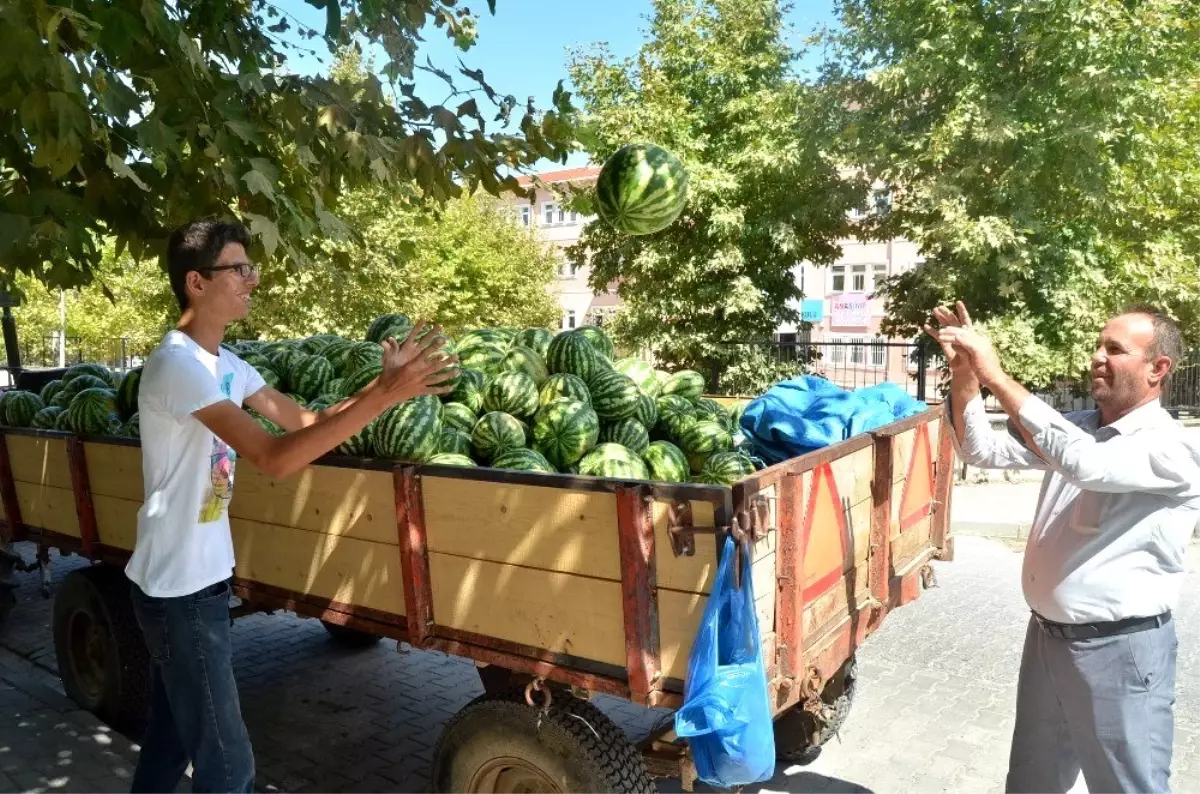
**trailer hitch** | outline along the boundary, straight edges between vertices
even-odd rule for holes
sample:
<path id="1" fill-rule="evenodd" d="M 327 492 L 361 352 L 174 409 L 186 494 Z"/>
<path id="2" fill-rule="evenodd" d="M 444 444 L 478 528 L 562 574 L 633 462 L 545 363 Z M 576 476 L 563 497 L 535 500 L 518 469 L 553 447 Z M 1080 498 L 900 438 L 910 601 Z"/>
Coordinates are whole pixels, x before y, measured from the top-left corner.
<path id="1" fill-rule="evenodd" d="M 756 543 L 765 538 L 775 527 L 769 525 L 771 518 L 770 503 L 774 498 L 758 494 L 750 499 L 748 507 L 735 513 L 732 523 L 728 525 L 694 526 L 690 501 L 673 501 L 668 507 L 668 531 L 674 556 L 695 556 L 695 533 L 711 534 L 715 536 L 730 535 L 739 546 L 748 542 Z M 734 561 L 736 587 L 741 588 L 742 561 L 740 553 Z"/>

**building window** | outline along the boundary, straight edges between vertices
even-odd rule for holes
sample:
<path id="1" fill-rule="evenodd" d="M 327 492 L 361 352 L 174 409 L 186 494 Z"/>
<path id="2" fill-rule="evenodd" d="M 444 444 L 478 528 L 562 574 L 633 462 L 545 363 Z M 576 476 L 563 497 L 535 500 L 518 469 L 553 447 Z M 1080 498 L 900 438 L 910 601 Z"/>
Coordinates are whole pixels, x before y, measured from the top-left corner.
<path id="1" fill-rule="evenodd" d="M 865 361 L 865 346 L 860 341 L 854 340 L 849 349 L 849 357 L 850 363 L 857 365 L 862 365 Z"/>
<path id="2" fill-rule="evenodd" d="M 565 310 L 563 314 L 562 323 L 562 330 L 568 330 L 576 328 L 576 312 L 573 310 Z"/>
<path id="3" fill-rule="evenodd" d="M 572 260 L 561 260 L 558 265 L 558 274 L 560 278 L 575 278 L 577 271 L 577 264 Z"/>
<path id="4" fill-rule="evenodd" d="M 875 264 L 873 267 L 872 280 L 873 278 L 873 289 L 878 290 L 882 285 L 887 276 L 887 264 Z"/>
<path id="5" fill-rule="evenodd" d="M 852 291 L 857 292 L 864 292 L 866 289 L 866 265 L 856 265 L 852 267 Z"/>
<path id="6" fill-rule="evenodd" d="M 874 191 L 873 200 L 875 214 L 880 215 L 886 215 L 890 212 L 892 200 L 892 195 L 890 190 L 886 189 L 879 189 Z"/>
<path id="7" fill-rule="evenodd" d="M 566 219 L 566 214 L 565 210 L 561 204 L 554 202 L 547 202 L 543 204 L 543 217 L 544 225 L 563 225 Z"/>
<path id="8" fill-rule="evenodd" d="M 846 360 L 846 348 L 844 339 L 837 338 L 832 340 L 829 352 L 829 359 L 832 364 L 844 364 Z"/>
<path id="9" fill-rule="evenodd" d="M 522 226 L 526 227 L 530 226 L 531 218 L 531 207 L 528 205 L 524 205 L 519 208 L 519 221 Z"/>
<path id="10" fill-rule="evenodd" d="M 872 367 L 882 368 L 886 366 L 887 350 L 887 341 L 885 337 L 876 337 L 871 344 L 870 357 L 870 363 Z"/>
<path id="11" fill-rule="evenodd" d="M 832 275 L 832 292 L 845 292 L 845 265 L 835 265 L 831 267 Z"/>

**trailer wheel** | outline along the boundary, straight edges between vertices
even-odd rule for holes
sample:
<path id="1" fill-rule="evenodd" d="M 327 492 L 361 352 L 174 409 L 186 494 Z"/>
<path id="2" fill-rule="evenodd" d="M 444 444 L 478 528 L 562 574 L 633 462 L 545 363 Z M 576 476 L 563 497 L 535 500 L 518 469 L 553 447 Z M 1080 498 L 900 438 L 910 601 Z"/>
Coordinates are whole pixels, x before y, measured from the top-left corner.
<path id="1" fill-rule="evenodd" d="M 362 648 L 369 647 L 379 642 L 380 636 L 338 624 L 320 620 L 332 640 L 338 645 L 347 648 Z"/>
<path id="2" fill-rule="evenodd" d="M 526 705 L 523 690 L 513 690 L 500 694 L 480 696 L 461 710 L 445 728 L 434 751 L 431 780 L 433 792 L 652 792 L 656 790 L 637 750 L 622 731 L 606 715 L 590 703 L 560 692 L 556 694 L 548 711 Z"/>
<path id="3" fill-rule="evenodd" d="M 121 732 L 137 736 L 143 731 L 149 714 L 151 673 L 149 656 L 134 613 L 127 580 L 121 570 L 105 565 L 96 565 L 74 571 L 66 576 L 55 595 L 53 613 L 53 634 L 57 664 L 66 694 L 82 707 Z"/>
<path id="4" fill-rule="evenodd" d="M 2 627 L 13 610 L 16 604 L 16 596 L 13 587 L 6 585 L 0 584 L 0 627 Z"/>
<path id="5" fill-rule="evenodd" d="M 803 765 L 811 764 L 819 757 L 822 746 L 835 736 L 848 717 L 856 689 L 857 673 L 856 659 L 852 656 L 827 684 L 820 697 L 826 708 L 826 718 L 819 731 L 814 716 L 798 705 L 774 721 L 774 730 L 777 760 Z M 816 741 L 811 740 L 816 732 Z"/>

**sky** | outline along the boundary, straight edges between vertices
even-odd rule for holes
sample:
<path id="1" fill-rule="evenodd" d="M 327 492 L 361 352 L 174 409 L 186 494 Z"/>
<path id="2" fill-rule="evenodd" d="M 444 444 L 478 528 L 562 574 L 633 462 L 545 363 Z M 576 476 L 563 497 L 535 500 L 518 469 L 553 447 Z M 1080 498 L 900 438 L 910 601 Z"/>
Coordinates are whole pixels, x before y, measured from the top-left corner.
<path id="1" fill-rule="evenodd" d="M 430 28 L 418 51 L 417 62 L 423 64 L 427 54 L 436 66 L 454 74 L 460 58 L 467 67 L 482 70 L 488 83 L 501 95 L 511 94 L 518 99 L 518 111 L 513 114 L 514 128 L 526 99 L 533 96 L 538 109 L 549 107 L 552 93 L 559 79 L 567 80 L 567 50 L 572 47 L 603 43 L 616 58 L 634 55 L 648 33 L 651 0 L 568 0 L 555 3 L 544 0 L 497 0 L 495 16 L 489 14 L 485 0 L 461 2 L 478 15 L 478 40 L 465 54 L 453 45 L 442 29 Z M 788 41 L 799 50 L 804 38 L 821 25 L 835 25 L 834 0 L 795 0 L 787 21 L 793 29 Z M 317 51 L 321 58 L 289 54 L 289 67 L 296 72 L 308 74 L 326 71 L 332 58 L 320 38 L 302 42 L 306 47 Z M 301 0 L 275 0 L 276 6 L 319 31 L 324 32 L 324 9 L 315 9 Z M 441 102 L 448 91 L 441 79 L 424 72 L 417 77 L 418 95 L 427 101 Z M 820 52 L 811 52 L 798 64 L 801 70 L 811 69 L 820 62 Z M 584 165 L 587 159 L 586 153 L 575 153 L 568 159 L 566 166 Z"/>

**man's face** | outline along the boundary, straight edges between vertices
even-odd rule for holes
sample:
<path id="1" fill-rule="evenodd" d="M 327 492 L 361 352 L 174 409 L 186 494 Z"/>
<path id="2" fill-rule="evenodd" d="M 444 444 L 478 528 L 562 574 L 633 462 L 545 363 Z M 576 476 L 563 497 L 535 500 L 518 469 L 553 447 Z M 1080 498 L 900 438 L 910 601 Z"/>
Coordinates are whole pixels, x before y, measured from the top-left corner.
<path id="1" fill-rule="evenodd" d="M 192 298 L 193 304 L 206 312 L 221 316 L 227 322 L 232 322 L 245 318 L 249 312 L 251 295 L 259 282 L 257 271 L 248 276 L 241 275 L 237 269 L 230 269 L 242 265 L 251 266 L 243 245 L 231 242 L 223 248 L 211 272 L 197 274 L 200 293 Z"/>
<path id="2" fill-rule="evenodd" d="M 1160 386 L 1170 368 L 1170 360 L 1164 356 L 1151 356 L 1154 339 L 1154 322 L 1149 316 L 1141 314 L 1125 314 L 1112 319 L 1102 330 L 1097 348 L 1092 357 L 1091 395 L 1099 406 L 1120 410 L 1129 409 L 1140 404 Z"/>

